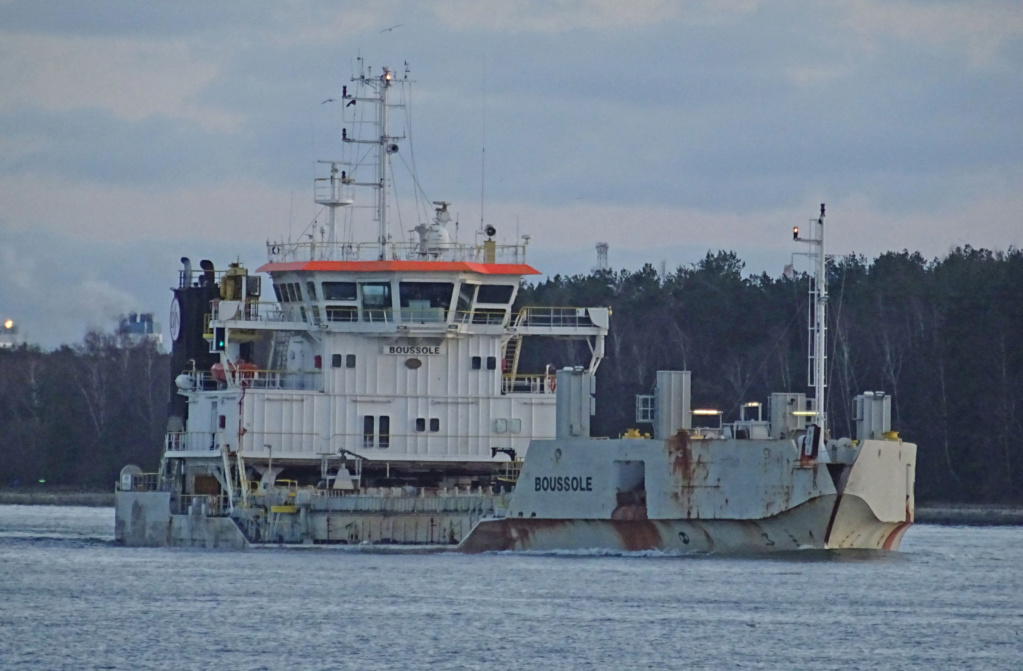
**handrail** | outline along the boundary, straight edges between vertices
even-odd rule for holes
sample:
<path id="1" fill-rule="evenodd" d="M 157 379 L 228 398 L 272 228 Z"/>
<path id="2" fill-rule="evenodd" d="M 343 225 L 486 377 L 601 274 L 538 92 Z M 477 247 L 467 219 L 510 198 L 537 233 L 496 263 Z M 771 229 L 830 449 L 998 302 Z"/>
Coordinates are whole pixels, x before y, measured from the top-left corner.
<path id="1" fill-rule="evenodd" d="M 260 302 L 254 301 L 227 301 L 234 313 L 230 315 L 222 315 L 222 305 L 226 301 L 214 300 L 211 304 L 210 320 L 217 321 L 270 322 L 277 322 L 300 321 L 292 318 L 291 310 L 284 308 L 280 303 L 265 301 Z"/>
<path id="2" fill-rule="evenodd" d="M 164 446 L 166 452 L 216 452 L 220 449 L 217 444 L 215 432 L 168 432 L 165 436 Z"/>
<path id="3" fill-rule="evenodd" d="M 159 486 L 159 473 L 155 472 L 149 473 L 126 473 L 122 475 L 116 486 L 117 491 L 153 492 L 160 491 Z"/>
<path id="4" fill-rule="evenodd" d="M 215 371 L 185 370 L 182 374 L 190 378 L 190 389 L 217 389 L 227 384 L 229 380 L 235 385 L 253 389 L 269 389 L 292 390 L 319 389 L 321 385 L 318 380 L 322 377 L 323 371 L 319 369 L 305 370 L 282 370 L 258 369 L 246 364 L 230 366 L 225 370 L 219 369 Z"/>
<path id="5" fill-rule="evenodd" d="M 589 309 L 584 307 L 564 307 L 524 306 L 519 311 L 515 322 L 516 327 L 523 326 L 546 327 L 566 327 L 595 326 L 589 314 Z"/>
<path id="6" fill-rule="evenodd" d="M 555 394 L 554 376 L 541 373 L 542 374 L 502 374 L 502 394 L 538 394 L 551 395 Z"/>
<path id="7" fill-rule="evenodd" d="M 379 259 L 380 243 L 375 241 L 354 243 L 339 242 L 333 243 L 312 241 L 296 242 L 279 242 L 267 242 L 267 255 L 270 262 L 317 260 L 352 261 Z M 453 242 L 442 243 L 432 247 L 413 241 L 387 242 L 387 258 L 395 260 L 454 261 L 485 262 L 488 246 Z M 500 262 L 525 263 L 526 244 L 503 244 L 491 243 L 495 261 Z"/>

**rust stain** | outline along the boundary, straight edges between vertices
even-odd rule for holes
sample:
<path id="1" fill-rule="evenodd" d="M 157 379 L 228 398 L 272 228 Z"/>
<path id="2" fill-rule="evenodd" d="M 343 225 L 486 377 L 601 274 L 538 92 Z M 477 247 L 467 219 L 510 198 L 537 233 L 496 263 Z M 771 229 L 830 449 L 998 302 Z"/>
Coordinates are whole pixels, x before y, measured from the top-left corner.
<path id="1" fill-rule="evenodd" d="M 689 435 L 685 430 L 679 430 L 676 434 L 667 440 L 667 446 L 670 456 L 672 456 L 672 473 L 682 476 L 683 479 L 688 482 L 693 479 L 693 460 Z"/>
<path id="2" fill-rule="evenodd" d="M 612 520 L 610 524 L 621 540 L 623 548 L 628 551 L 638 551 L 663 548 L 663 541 L 658 527 L 648 520 L 642 521 L 618 521 Z"/>
<path id="3" fill-rule="evenodd" d="M 903 522 L 897 524 L 894 528 L 888 535 L 883 544 L 882 549 L 887 550 L 891 550 L 895 547 L 897 547 L 906 530 L 911 526 L 911 522 Z"/>
<path id="4" fill-rule="evenodd" d="M 645 491 L 632 491 L 630 492 L 619 492 L 617 495 L 617 505 L 611 514 L 611 520 L 644 520 L 648 519 Z"/>

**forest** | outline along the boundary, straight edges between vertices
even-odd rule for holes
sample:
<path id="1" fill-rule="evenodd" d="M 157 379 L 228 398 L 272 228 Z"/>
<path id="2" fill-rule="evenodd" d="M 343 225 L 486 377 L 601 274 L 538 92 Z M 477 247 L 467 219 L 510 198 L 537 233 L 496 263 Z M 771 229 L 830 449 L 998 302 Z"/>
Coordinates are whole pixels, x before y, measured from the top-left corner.
<path id="1" fill-rule="evenodd" d="M 1023 451 L 1018 444 L 1023 425 L 1023 250 L 996 252 L 966 246 L 930 261 L 913 252 L 889 252 L 872 260 L 853 255 L 829 260 L 828 413 L 833 435 L 853 435 L 852 398 L 865 390 L 893 393 L 892 424 L 902 438 L 918 444 L 917 496 L 920 501 L 1023 503 Z M 656 370 L 690 370 L 694 407 L 715 407 L 725 412 L 725 421 L 735 420 L 744 401 L 764 401 L 773 391 L 807 391 L 807 278 L 748 274 L 736 254 L 719 250 L 696 263 L 665 272 L 648 265 L 636 271 L 601 271 L 524 285 L 516 306 L 611 306 L 612 316 L 605 357 L 597 373 L 597 413 L 593 420 L 593 435 L 618 435 L 630 427 L 650 430 L 635 423 L 635 395 L 651 393 Z M 82 344 L 49 352 L 26 346 L 0 352 L 0 486 L 38 482 L 86 488 L 111 488 L 121 466 L 130 462 L 154 470 L 160 457 L 170 390 L 169 358 L 150 343 L 132 344 L 113 336 L 89 333 Z M 527 339 L 519 369 L 526 371 L 579 361 L 578 342 Z"/>

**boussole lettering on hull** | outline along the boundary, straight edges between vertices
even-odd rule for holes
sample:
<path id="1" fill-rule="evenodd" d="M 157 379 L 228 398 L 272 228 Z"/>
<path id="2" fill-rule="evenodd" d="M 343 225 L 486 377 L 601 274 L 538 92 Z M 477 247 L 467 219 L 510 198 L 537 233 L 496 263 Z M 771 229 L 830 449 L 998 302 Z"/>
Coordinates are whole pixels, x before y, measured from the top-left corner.
<path id="1" fill-rule="evenodd" d="M 549 492 L 593 492 L 593 480 L 592 476 L 538 476 L 534 478 L 534 490 L 538 492 L 542 491 Z"/>

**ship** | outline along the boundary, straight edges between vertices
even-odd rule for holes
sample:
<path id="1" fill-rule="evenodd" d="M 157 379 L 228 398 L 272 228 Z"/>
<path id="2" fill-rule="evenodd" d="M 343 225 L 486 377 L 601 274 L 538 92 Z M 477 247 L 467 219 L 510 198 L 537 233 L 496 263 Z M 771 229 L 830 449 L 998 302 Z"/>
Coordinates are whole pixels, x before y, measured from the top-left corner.
<path id="1" fill-rule="evenodd" d="M 636 398 L 636 421 L 653 429 L 610 438 L 590 436 L 598 373 L 612 316 L 609 307 L 516 306 L 521 283 L 540 273 L 525 261 L 529 236 L 501 240 L 494 225 L 482 224 L 463 241 L 447 201 L 431 201 L 423 221 L 394 238 L 392 160 L 408 137 L 391 131 L 390 114 L 409 108 L 410 73 L 364 67 L 359 71 L 342 90 L 341 156 L 319 162 L 312 193 L 321 215 L 298 240 L 267 241 L 267 262 L 251 273 L 239 262 L 219 270 L 207 259 L 195 266 L 184 256 L 169 315 L 173 400 L 158 472 L 125 466 L 115 487 L 115 539 L 126 546 L 241 548 L 316 545 L 472 552 L 590 550 L 618 552 L 759 553 L 813 549 L 897 550 L 914 514 L 915 447 L 891 429 L 891 395 L 873 390 L 855 397 L 856 436 L 833 438 L 826 418 L 826 269 L 824 207 L 805 232 L 792 230 L 810 260 L 808 385 L 815 393 L 781 392 L 745 404 L 730 422 L 716 409 L 693 407 L 690 371 L 657 371 L 653 393 Z M 579 342 L 580 360 L 553 369 L 519 370 L 524 343 L 535 337 Z M 367 224 L 377 235 L 357 242 Z"/>

